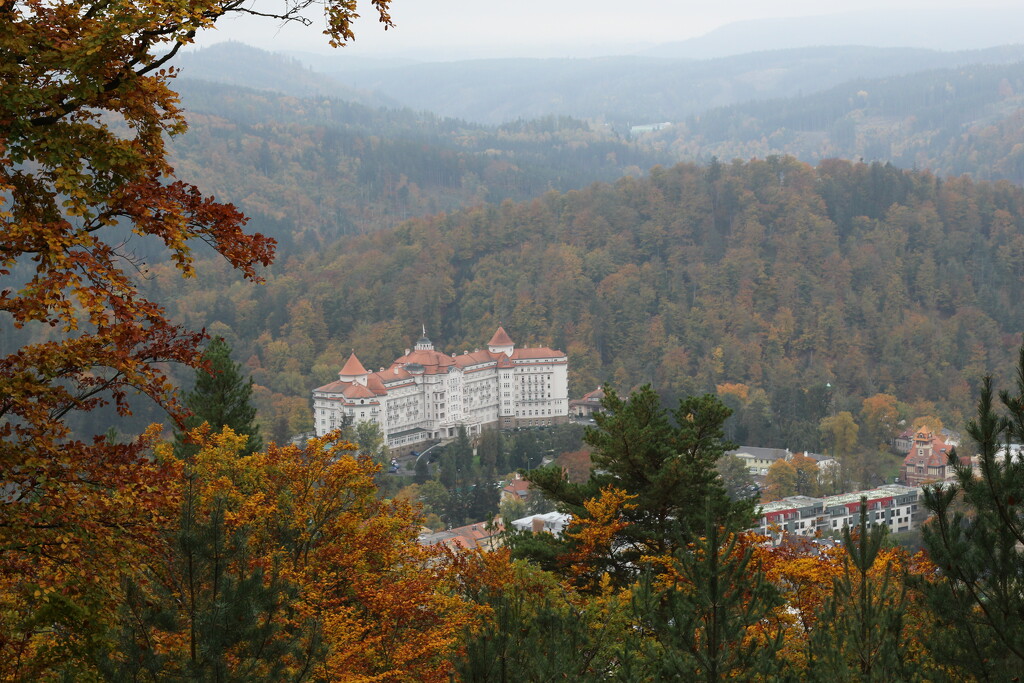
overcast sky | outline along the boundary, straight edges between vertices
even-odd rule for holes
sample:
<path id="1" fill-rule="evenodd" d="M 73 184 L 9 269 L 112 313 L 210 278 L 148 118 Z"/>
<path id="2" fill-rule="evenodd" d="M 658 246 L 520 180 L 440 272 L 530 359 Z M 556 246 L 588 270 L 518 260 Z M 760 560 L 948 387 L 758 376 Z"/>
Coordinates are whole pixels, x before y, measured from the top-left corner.
<path id="1" fill-rule="evenodd" d="M 944 8 L 1021 8 L 1021 0 L 781 0 L 647 0 L 643 2 L 615 0 L 394 0 L 392 15 L 397 27 L 386 32 L 370 17 L 372 10 L 366 0 L 359 0 L 364 15 L 356 29 L 357 41 L 344 50 L 358 56 L 409 56 L 415 54 L 478 56 L 529 55 L 544 56 L 573 56 L 581 54 L 623 54 L 639 46 L 684 40 L 733 22 L 751 19 L 824 15 L 867 10 L 917 10 L 933 12 Z M 326 53 L 330 49 L 316 28 L 280 27 L 267 20 L 231 19 L 200 38 L 200 46 L 228 40 L 238 40 L 276 51 L 297 50 Z"/>

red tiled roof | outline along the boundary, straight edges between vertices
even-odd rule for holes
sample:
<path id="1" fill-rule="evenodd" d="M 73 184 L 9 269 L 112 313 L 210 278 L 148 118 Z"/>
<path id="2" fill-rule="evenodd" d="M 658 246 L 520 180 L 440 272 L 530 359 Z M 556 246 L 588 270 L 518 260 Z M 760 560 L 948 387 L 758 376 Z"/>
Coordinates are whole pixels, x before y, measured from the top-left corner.
<path id="1" fill-rule="evenodd" d="M 494 361 L 495 355 L 485 350 L 471 352 L 457 356 L 453 359 L 455 364 L 460 367 L 464 368 Z"/>
<path id="2" fill-rule="evenodd" d="M 529 481 L 522 479 L 515 479 L 503 488 L 502 491 L 521 498 L 525 498 L 527 496 L 527 492 L 529 488 Z"/>
<path id="3" fill-rule="evenodd" d="M 561 351 L 553 350 L 546 347 L 538 348 L 517 349 L 512 353 L 511 358 L 521 360 L 549 358 L 561 358 L 565 356 Z"/>
<path id="4" fill-rule="evenodd" d="M 932 438 L 928 444 L 921 443 L 925 438 L 921 438 L 911 449 L 904 459 L 904 466 L 908 470 L 908 474 L 915 475 L 909 469 L 918 467 L 935 468 L 945 467 L 948 463 L 948 454 L 950 447 L 938 438 Z M 919 455 L 919 449 L 924 448 L 924 452 Z M 919 437 L 923 437 L 924 433 L 919 433 Z"/>
<path id="5" fill-rule="evenodd" d="M 387 391 L 381 378 L 379 373 L 371 373 L 367 380 L 367 388 L 376 395 L 386 395 Z"/>
<path id="6" fill-rule="evenodd" d="M 338 380 L 335 380 L 314 390 L 315 392 L 332 393 L 340 393 L 351 383 Z"/>
<path id="7" fill-rule="evenodd" d="M 514 343 L 502 326 L 499 326 L 494 334 L 488 344 L 490 346 L 512 346 Z"/>
<path id="8" fill-rule="evenodd" d="M 376 398 L 376 394 L 368 388 L 360 384 L 353 382 L 342 392 L 345 397 L 349 399 L 372 398 Z"/>
<path id="9" fill-rule="evenodd" d="M 425 367 L 425 374 L 437 374 L 441 372 L 447 372 L 447 368 L 455 364 L 453 358 L 444 353 L 432 350 L 415 350 L 410 353 L 396 359 L 395 363 L 408 364 L 417 363 Z"/>
<path id="10" fill-rule="evenodd" d="M 440 543 L 453 549 L 458 547 L 469 549 L 481 548 L 485 550 L 494 543 L 494 539 L 503 531 L 503 526 L 499 520 L 494 529 L 486 529 L 488 523 L 484 522 L 451 529 L 448 533 L 452 535 Z"/>
<path id="11" fill-rule="evenodd" d="M 367 371 L 353 352 L 338 375 L 344 377 L 360 376 L 368 374 Z"/>
<path id="12" fill-rule="evenodd" d="M 388 382 L 407 379 L 411 378 L 413 376 L 401 365 L 396 363 L 382 373 L 378 373 L 383 381 Z"/>

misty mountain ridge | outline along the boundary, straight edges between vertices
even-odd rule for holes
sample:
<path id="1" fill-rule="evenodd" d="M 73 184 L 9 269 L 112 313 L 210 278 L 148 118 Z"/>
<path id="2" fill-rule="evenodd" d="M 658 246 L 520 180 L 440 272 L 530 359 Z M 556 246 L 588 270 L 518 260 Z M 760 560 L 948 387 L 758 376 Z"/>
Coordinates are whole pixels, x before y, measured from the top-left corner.
<path id="1" fill-rule="evenodd" d="M 757 19 L 733 22 L 691 39 L 658 45 L 639 53 L 648 56 L 671 58 L 710 59 L 753 52 L 819 46 L 915 47 L 941 51 L 960 51 L 982 49 L 1003 44 L 1019 43 L 1024 32 L 1024 8 L 931 8 L 926 12 L 907 10 L 867 10 L 817 16 Z"/>
<path id="2" fill-rule="evenodd" d="M 823 90 L 853 79 L 904 75 L 929 69 L 977 64 L 1014 62 L 1024 59 L 1024 46 L 1010 46 L 977 51 L 945 52 L 915 48 L 887 48 L 848 46 L 786 49 L 698 61 L 641 56 L 607 57 L 594 59 L 486 60 L 421 64 L 362 72 L 335 72 L 330 75 L 350 86 L 379 92 L 415 109 L 424 109 L 443 115 L 491 124 L 549 114 L 602 119 L 620 125 L 679 120 L 705 109 L 749 101 L 794 96 Z"/>
<path id="3" fill-rule="evenodd" d="M 1005 179 L 1024 184 L 1024 149 L 1018 144 L 1024 137 L 1024 63 L 1004 65 L 984 65 L 927 71 L 899 77 L 854 80 L 825 91 L 801 97 L 747 103 L 709 110 L 670 128 L 646 134 L 641 143 L 670 153 L 673 158 L 686 160 L 747 158 L 789 154 L 811 164 L 831 157 L 889 162 L 903 168 L 926 168 L 945 176 L 968 175 L 981 180 Z"/>
<path id="4" fill-rule="evenodd" d="M 343 98 L 356 89 L 340 85 L 293 60 L 233 42 L 196 52 L 177 83 L 193 128 L 187 138 L 176 141 L 177 161 L 217 195 L 239 203 L 263 230 L 285 241 L 310 231 L 313 244 L 340 234 L 379 229 L 395 220 L 457 208 L 481 201 L 519 200 L 554 189 L 563 191 L 680 160 L 741 159 L 790 154 L 810 163 L 831 157 L 890 161 L 903 168 L 928 168 L 940 173 L 1024 182 L 1024 149 L 1015 145 L 1024 135 L 1024 70 L 1022 45 L 957 53 L 888 48 L 806 48 L 693 62 L 634 57 L 555 61 L 560 68 L 544 72 L 564 84 L 547 92 L 519 67 L 525 60 L 487 60 L 447 66 L 475 71 L 480 78 L 498 65 L 519 75 L 514 81 L 492 81 L 487 91 L 530 90 L 573 98 L 573 74 L 586 70 L 591 82 L 627 82 L 629 69 L 652 64 L 705 68 L 707 89 L 665 86 L 667 69 L 650 69 L 664 82 L 631 103 L 620 85 L 604 91 L 605 102 L 636 105 L 636 122 L 671 121 L 675 125 L 630 139 L 628 125 L 601 123 L 601 117 L 554 117 L 538 106 L 536 116 L 514 118 L 511 109 L 494 118 L 513 120 L 496 127 L 415 109 L 375 106 Z M 935 62 L 939 58 L 955 63 L 972 59 L 997 63 L 914 72 L 910 75 L 848 79 L 815 92 L 807 83 L 824 83 L 866 68 L 897 71 Z M 194 78 L 196 73 L 256 83 L 252 89 Z M 485 94 L 467 85 L 463 100 L 485 101 Z M 686 96 L 694 101 L 670 109 L 666 103 Z M 723 107 L 697 106 L 722 100 L 740 101 Z M 665 108 L 645 108 L 660 97 Z M 551 60 L 531 60 L 535 65 L 551 65 Z M 795 91 L 804 95 L 767 96 Z M 371 96 L 371 104 L 390 100 Z"/>
<path id="5" fill-rule="evenodd" d="M 301 96 L 322 95 L 355 101 L 372 106 L 403 106 L 440 115 L 489 125 L 553 115 L 607 121 L 623 132 L 630 126 L 658 121 L 679 121 L 705 110 L 751 101 L 782 98 L 819 92 L 854 79 L 899 76 L 930 69 L 978 64 L 1004 64 L 1024 60 L 1024 45 L 955 52 L 943 52 L 914 48 L 836 47 L 796 48 L 698 61 L 638 56 L 585 59 L 503 59 L 429 63 L 361 60 L 366 68 L 322 73 L 312 70 L 296 58 L 269 53 L 237 43 L 226 43 L 190 53 L 182 63 L 182 75 Z M 317 60 L 317 69 L 329 68 L 329 60 Z"/>
<path id="6" fill-rule="evenodd" d="M 179 78 L 199 80 L 279 93 L 299 97 L 331 97 L 371 107 L 400 107 L 398 102 L 379 94 L 344 85 L 336 79 L 320 74 L 297 58 L 235 41 L 228 41 L 203 48 L 187 50 L 176 57 L 175 64 L 180 73 Z"/>

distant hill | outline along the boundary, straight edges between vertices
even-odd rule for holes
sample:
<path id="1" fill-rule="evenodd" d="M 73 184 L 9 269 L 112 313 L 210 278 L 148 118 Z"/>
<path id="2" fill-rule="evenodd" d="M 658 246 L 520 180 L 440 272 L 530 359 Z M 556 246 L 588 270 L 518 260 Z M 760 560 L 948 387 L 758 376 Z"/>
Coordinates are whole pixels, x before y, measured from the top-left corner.
<path id="1" fill-rule="evenodd" d="M 1005 179 L 1024 184 L 1024 63 L 1005 65 L 978 65 L 929 71 L 901 77 L 855 80 L 819 93 L 793 98 L 747 103 L 705 111 L 676 126 L 645 135 L 644 142 L 682 159 L 744 159 L 789 153 L 809 163 L 832 157 L 890 162 L 903 167 L 927 168 L 944 175 L 968 174 L 979 179 Z"/>
<path id="2" fill-rule="evenodd" d="M 744 102 L 802 95 L 823 90 L 854 79 L 898 76 L 931 69 L 976 64 L 1003 64 L 1024 59 L 1024 45 L 976 51 L 948 52 L 911 48 L 823 47 L 782 50 L 696 61 L 652 56 L 612 57 L 592 59 L 511 59 L 417 64 L 336 72 L 330 75 L 354 88 L 373 90 L 413 108 L 453 117 L 490 124 L 548 115 L 566 115 L 580 118 L 605 120 L 624 130 L 633 125 L 662 121 L 677 121 L 710 108 Z"/>
<path id="3" fill-rule="evenodd" d="M 645 56 L 671 58 L 710 59 L 753 52 L 815 46 L 840 46 L 909 47 L 948 51 L 974 50 L 1002 44 L 1015 44 L 1024 40 L 1024 8 L 993 8 L 989 7 L 955 8 L 931 7 L 925 11 L 878 9 L 808 17 L 767 18 L 730 23 L 701 36 L 680 42 L 663 44 L 641 52 Z"/>
<path id="4" fill-rule="evenodd" d="M 278 239 L 283 255 L 314 249 L 342 235 L 372 231 L 409 218 L 491 201 L 527 199 L 551 190 L 565 191 L 631 174 L 638 175 L 655 164 L 670 161 L 667 156 L 619 138 L 609 129 L 566 117 L 548 117 L 493 127 L 441 118 L 428 113 L 376 108 L 330 97 L 299 97 L 184 78 L 177 83 L 190 125 L 188 134 L 172 140 L 173 163 L 178 173 L 219 199 L 235 203 L 251 218 L 250 227 Z"/>
<path id="5" fill-rule="evenodd" d="M 202 49 L 185 51 L 177 56 L 173 64 L 180 69 L 180 77 L 277 92 L 298 97 L 325 96 L 358 103 L 370 107 L 399 107 L 396 101 L 380 95 L 341 84 L 336 80 L 315 72 L 296 58 L 270 52 L 238 42 L 224 42 Z"/>
<path id="6" fill-rule="evenodd" d="M 274 54 L 238 43 L 224 43 L 182 56 L 182 78 L 194 78 L 302 97 L 327 96 L 374 107 L 405 108 L 490 125 L 554 115 L 607 122 L 623 133 L 632 126 L 662 121 L 677 121 L 714 107 L 812 94 L 855 79 L 901 76 L 928 70 L 980 64 L 1005 64 L 1024 60 L 1024 45 L 949 53 L 917 48 L 821 47 L 781 50 L 703 60 L 642 56 L 610 57 L 587 59 L 504 59 L 427 63 L 347 57 L 343 52 L 331 57 L 295 53 L 291 56 Z"/>

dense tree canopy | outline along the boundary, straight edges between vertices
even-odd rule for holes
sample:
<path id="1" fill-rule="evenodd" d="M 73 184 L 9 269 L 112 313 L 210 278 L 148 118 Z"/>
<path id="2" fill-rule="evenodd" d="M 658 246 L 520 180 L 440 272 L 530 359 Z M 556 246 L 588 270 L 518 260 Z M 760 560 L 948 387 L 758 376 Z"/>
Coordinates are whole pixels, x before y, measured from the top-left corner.
<path id="1" fill-rule="evenodd" d="M 606 387 L 601 413 L 595 414 L 596 426 L 587 430 L 584 440 L 594 449 L 591 458 L 594 466 L 587 481 L 578 484 L 568 481 L 560 467 L 551 466 L 527 473 L 530 483 L 561 508 L 592 525 L 601 512 L 611 514 L 606 522 L 620 525 L 605 541 L 600 571 L 610 571 L 620 581 L 635 577 L 642 565 L 641 558 L 669 555 L 704 533 L 708 525 L 727 525 L 732 529 L 742 529 L 752 521 L 752 504 L 746 500 L 732 501 L 715 466 L 730 444 L 723 439 L 723 424 L 730 410 L 711 395 L 681 399 L 673 410 L 666 410 L 651 387 L 646 385 L 623 400 L 611 387 Z M 617 493 L 630 497 L 611 504 Z"/>
<path id="2" fill-rule="evenodd" d="M 609 380 L 623 393 L 648 381 L 665 400 L 703 392 L 717 393 L 735 413 L 726 424 L 727 436 L 740 443 L 822 453 L 830 447 L 819 421 L 844 412 L 863 424 L 856 447 L 876 450 L 879 424 L 890 429 L 889 417 L 863 413 L 863 400 L 883 393 L 895 397 L 900 420 L 933 413 L 956 430 L 970 408 L 972 384 L 985 372 L 1004 372 L 1015 352 L 1024 291 L 1012 257 L 1014 240 L 1024 222 L 1024 192 L 1007 184 L 940 179 L 927 173 L 833 160 L 812 168 L 789 158 L 654 170 L 644 179 L 627 178 L 570 193 L 549 193 L 529 203 L 490 205 L 405 223 L 394 229 L 345 240 L 307 259 L 295 259 L 269 276 L 270 287 L 248 292 L 219 268 L 203 269 L 218 285 L 217 291 L 188 286 L 174 294 L 176 315 L 193 325 L 207 325 L 228 339 L 253 376 L 260 415 L 287 414 L 293 433 L 309 427 L 308 391 L 334 377 L 344 354 L 354 347 L 368 367 L 385 366 L 416 339 L 423 318 L 442 348 L 456 353 L 481 347 L 501 319 L 519 344 L 542 343 L 569 353 L 571 394 L 576 397 Z"/>
<path id="3" fill-rule="evenodd" d="M 124 416 L 136 394 L 146 395 L 181 418 L 163 363 L 199 364 L 202 335 L 169 322 L 161 306 L 140 293 L 139 279 L 147 266 L 133 255 L 136 241 L 155 241 L 181 276 L 194 276 L 193 247 L 205 243 L 250 280 L 273 258 L 273 240 L 243 233 L 244 217 L 232 207 L 204 196 L 196 187 L 175 178 L 166 156 L 165 136 L 181 133 L 186 126 L 171 81 L 170 59 L 198 33 L 230 13 L 261 13 L 236 0 L 203 0 L 181 4 L 94 0 L 1 0 L 0 5 L 0 277 L 0 322 L 5 342 L 0 359 L 0 570 L 4 600 L 3 645 L 22 646 L 16 677 L 33 678 L 32 667 L 51 656 L 57 660 L 87 643 L 87 637 L 110 612 L 118 571 L 131 571 L 133 553 L 143 552 L 163 523 L 176 465 L 149 455 L 154 435 L 121 443 L 102 437 L 90 443 L 71 436 L 67 420 L 110 402 Z M 346 1 L 326 4 L 331 43 L 350 39 L 357 4 Z M 311 2 L 302 0 L 266 10 L 266 16 L 299 21 Z M 72 635 L 54 644 L 32 633 L 68 619 Z M 387 0 L 370 0 L 384 24 L 390 24 Z"/>

